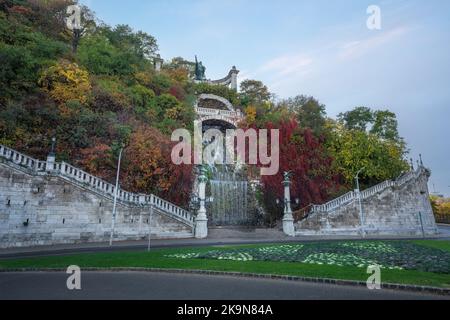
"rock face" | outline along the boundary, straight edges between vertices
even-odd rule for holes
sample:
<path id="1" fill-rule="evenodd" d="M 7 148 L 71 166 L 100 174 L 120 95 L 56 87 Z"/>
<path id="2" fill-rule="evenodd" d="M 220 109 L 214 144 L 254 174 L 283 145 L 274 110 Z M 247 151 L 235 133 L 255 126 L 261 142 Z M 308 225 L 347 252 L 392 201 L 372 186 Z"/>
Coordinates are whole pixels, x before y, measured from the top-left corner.
<path id="1" fill-rule="evenodd" d="M 296 235 L 357 235 L 363 233 L 370 236 L 411 236 L 434 235 L 438 232 L 429 198 L 428 183 L 430 172 L 421 166 L 417 171 L 411 171 L 395 181 L 388 181 L 361 193 L 362 217 L 360 214 L 359 197 L 357 192 L 353 192 L 322 206 L 315 206 L 309 216 L 296 224 Z"/>
<path id="2" fill-rule="evenodd" d="M 0 248 L 13 247 L 109 241 L 111 229 L 113 198 L 58 175 L 50 174 L 38 175 L 0 159 Z M 150 230 L 153 237 L 162 238 L 188 238 L 193 237 L 193 227 L 162 209 L 155 208 L 150 220 L 150 207 L 119 202 L 117 206 L 117 214 L 115 232 L 115 240 L 137 240 L 147 238 Z"/>

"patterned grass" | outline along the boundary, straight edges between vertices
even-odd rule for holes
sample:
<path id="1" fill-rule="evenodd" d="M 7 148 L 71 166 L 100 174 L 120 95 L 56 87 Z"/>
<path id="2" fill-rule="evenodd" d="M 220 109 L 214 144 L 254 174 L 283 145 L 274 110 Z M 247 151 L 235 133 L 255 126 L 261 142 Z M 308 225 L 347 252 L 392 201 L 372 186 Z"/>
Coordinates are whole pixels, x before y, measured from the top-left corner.
<path id="1" fill-rule="evenodd" d="M 422 246 L 411 242 L 392 242 L 370 241 L 361 242 L 355 241 L 340 242 L 309 243 L 294 245 L 274 245 L 251 248 L 235 248 L 227 250 L 212 250 L 204 252 L 189 252 L 169 255 L 165 257 L 181 259 L 207 259 L 241 261 L 259 261 L 292 262 L 321 265 L 333 265 L 343 267 L 348 266 L 366 268 L 373 265 L 377 265 L 384 269 L 397 270 L 414 270 L 428 272 L 450 274 L 450 252 L 434 248 Z"/>

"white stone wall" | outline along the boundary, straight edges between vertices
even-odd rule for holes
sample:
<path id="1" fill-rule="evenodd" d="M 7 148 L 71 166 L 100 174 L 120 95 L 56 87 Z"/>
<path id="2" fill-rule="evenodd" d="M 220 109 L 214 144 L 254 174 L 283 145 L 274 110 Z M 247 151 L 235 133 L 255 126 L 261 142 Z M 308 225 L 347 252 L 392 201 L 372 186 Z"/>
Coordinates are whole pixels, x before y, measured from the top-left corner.
<path id="1" fill-rule="evenodd" d="M 384 187 L 373 194 L 371 193 L 361 201 L 363 214 L 361 218 L 357 196 L 353 200 L 327 212 L 316 212 L 296 224 L 296 235 L 358 235 L 361 231 L 361 221 L 363 221 L 363 230 L 367 235 L 376 236 L 390 235 L 397 236 L 411 236 L 434 235 L 438 232 L 429 198 L 428 184 L 429 172 L 421 167 L 415 174 L 411 174 L 411 179 L 406 182 L 402 178 L 398 181 L 386 183 Z"/>
<path id="2" fill-rule="evenodd" d="M 95 242 L 108 241 L 110 236 L 113 203 L 112 198 L 90 190 L 60 176 L 38 175 L 15 169 L 6 163 L 0 163 L 0 248 L 57 244 Z M 119 203 L 117 209 L 115 240 L 135 240 L 148 238 L 149 230 L 149 207 L 130 205 Z M 175 217 L 155 209 L 151 222 L 151 229 L 152 237 L 161 238 L 188 238 L 193 237 L 192 227 Z"/>

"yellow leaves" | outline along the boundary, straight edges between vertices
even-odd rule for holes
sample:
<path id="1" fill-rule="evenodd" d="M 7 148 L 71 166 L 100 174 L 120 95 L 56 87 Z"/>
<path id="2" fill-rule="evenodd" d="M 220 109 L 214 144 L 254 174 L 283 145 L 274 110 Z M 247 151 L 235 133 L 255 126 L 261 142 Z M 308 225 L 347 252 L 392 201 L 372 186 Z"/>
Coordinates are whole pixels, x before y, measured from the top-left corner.
<path id="1" fill-rule="evenodd" d="M 59 103 L 63 104 L 71 100 L 77 100 L 82 104 L 86 103 L 91 91 L 91 84 L 89 78 L 89 73 L 85 70 L 80 68 L 77 64 L 64 60 L 60 60 L 57 64 L 50 67 L 43 72 L 39 80 L 39 85 L 45 89 L 50 95 L 55 100 Z"/>
<path id="2" fill-rule="evenodd" d="M 374 135 L 360 130 L 348 130 L 339 126 L 335 126 L 333 132 L 330 144 L 329 149 L 336 161 L 337 170 L 343 175 L 348 184 L 353 183 L 356 172 L 362 168 L 365 168 L 361 175 L 361 179 L 373 182 L 376 181 L 383 181 L 397 177 L 402 171 L 407 169 L 407 165 L 403 158 L 403 151 L 402 146 L 394 142 L 381 139 Z"/>
<path id="3" fill-rule="evenodd" d="M 257 115 L 257 108 L 254 106 L 249 106 L 245 109 L 246 119 L 246 123 L 250 125 L 255 123 Z"/>
<path id="4" fill-rule="evenodd" d="M 138 83 L 144 86 L 149 87 L 152 83 L 152 75 L 147 72 L 139 72 L 134 75 L 134 76 Z"/>
<path id="5" fill-rule="evenodd" d="M 183 108 L 181 104 L 178 104 L 178 105 L 174 107 L 167 110 L 165 115 L 167 119 L 168 118 L 174 120 L 179 120 L 183 111 Z"/>

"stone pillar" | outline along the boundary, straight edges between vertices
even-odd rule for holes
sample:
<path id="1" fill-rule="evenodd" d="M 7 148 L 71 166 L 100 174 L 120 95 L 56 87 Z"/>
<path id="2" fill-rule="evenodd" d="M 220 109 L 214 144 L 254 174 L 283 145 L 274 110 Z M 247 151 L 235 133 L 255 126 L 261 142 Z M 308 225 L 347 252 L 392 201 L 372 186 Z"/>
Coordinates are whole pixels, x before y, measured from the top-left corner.
<path id="1" fill-rule="evenodd" d="M 291 206 L 291 202 L 290 187 L 291 183 L 289 174 L 285 173 L 285 180 L 283 181 L 284 189 L 284 198 L 285 196 L 284 203 L 285 207 L 283 221 L 283 231 L 286 235 L 290 236 L 295 237 L 295 231 L 293 214 Z"/>
<path id="2" fill-rule="evenodd" d="M 159 53 L 154 59 L 154 67 L 156 72 L 160 72 L 164 61 L 161 57 Z"/>
<path id="3" fill-rule="evenodd" d="M 46 164 L 46 171 L 49 172 L 53 172 L 55 171 L 56 155 L 55 149 L 56 143 L 56 138 L 52 138 L 52 143 L 51 150 L 47 157 Z"/>
<path id="4" fill-rule="evenodd" d="M 208 219 L 206 213 L 206 188 L 207 178 L 204 172 L 202 171 L 199 177 L 198 190 L 198 194 L 200 205 L 197 216 L 195 220 L 195 238 L 200 239 L 207 238 L 208 234 Z"/>
<path id="5" fill-rule="evenodd" d="M 239 71 L 235 68 L 237 67 L 233 66 L 231 72 L 230 70 L 231 76 L 231 89 L 235 90 L 236 91 L 238 90 L 237 75 L 238 77 Z"/>

